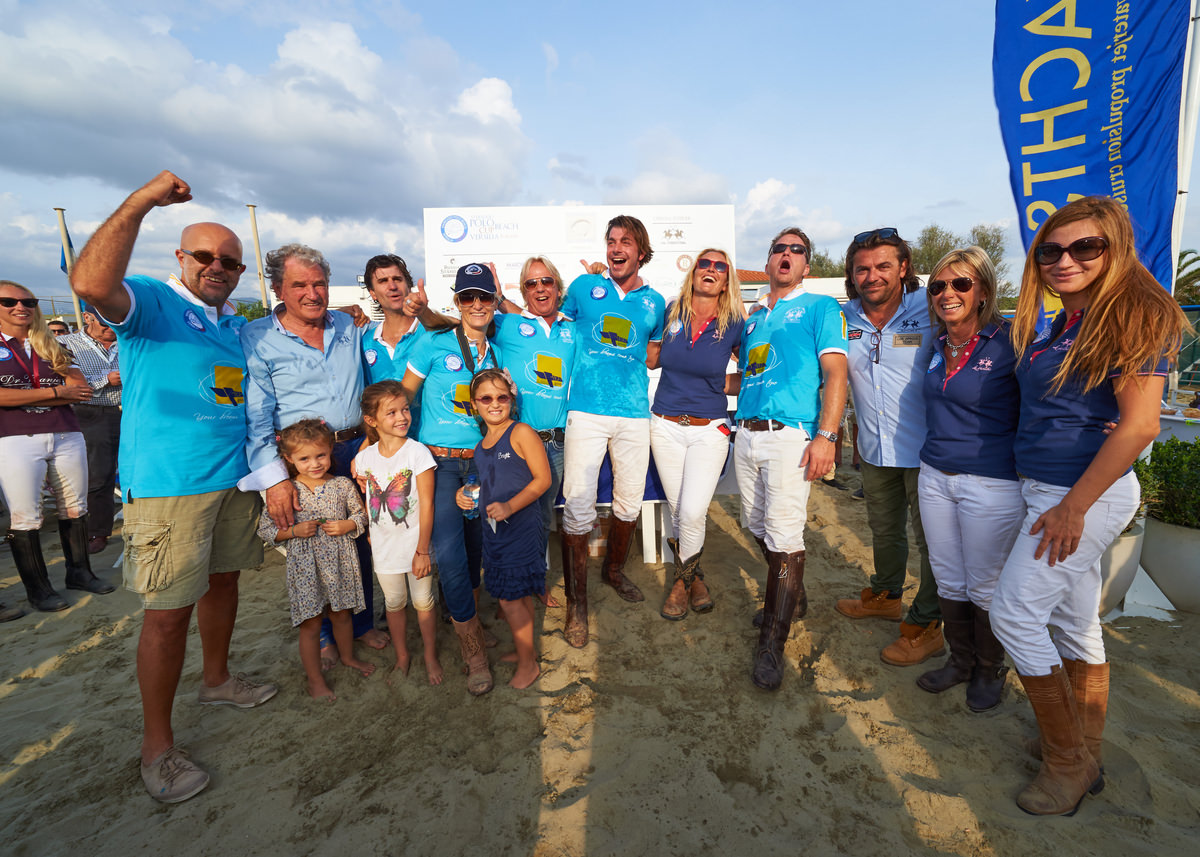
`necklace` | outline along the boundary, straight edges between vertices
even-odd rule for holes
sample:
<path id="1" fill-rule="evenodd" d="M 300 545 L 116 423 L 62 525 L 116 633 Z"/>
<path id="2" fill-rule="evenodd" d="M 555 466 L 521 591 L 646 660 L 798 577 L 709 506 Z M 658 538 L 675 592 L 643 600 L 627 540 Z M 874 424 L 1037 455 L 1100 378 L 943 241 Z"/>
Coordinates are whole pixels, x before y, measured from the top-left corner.
<path id="1" fill-rule="evenodd" d="M 957 360 L 960 352 L 974 341 L 977 337 L 977 333 L 971 335 L 967 340 L 957 345 L 951 342 L 947 335 L 946 346 L 949 351 L 952 360 Z"/>

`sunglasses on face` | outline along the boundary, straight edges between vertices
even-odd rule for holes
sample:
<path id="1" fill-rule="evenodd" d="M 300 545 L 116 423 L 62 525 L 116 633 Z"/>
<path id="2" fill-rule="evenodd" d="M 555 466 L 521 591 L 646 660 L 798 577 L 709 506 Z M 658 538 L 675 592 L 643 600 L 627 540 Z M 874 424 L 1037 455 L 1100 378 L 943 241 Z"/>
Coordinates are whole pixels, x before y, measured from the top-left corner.
<path id="1" fill-rule="evenodd" d="M 219 257 L 207 251 L 190 251 L 182 249 L 179 251 L 192 258 L 203 267 L 209 267 L 214 261 L 219 260 L 223 269 L 230 271 L 240 271 L 245 268 L 244 264 L 239 260 L 232 257 L 224 256 Z"/>
<path id="2" fill-rule="evenodd" d="M 948 280 L 940 279 L 936 279 L 929 282 L 927 288 L 930 295 L 936 297 L 946 290 L 948 286 L 953 288 L 957 293 L 966 293 L 970 291 L 974 282 L 972 278 L 966 277 L 958 277 Z"/>
<path id="3" fill-rule="evenodd" d="M 891 227 L 885 227 L 877 229 L 861 232 L 854 236 L 852 243 L 863 243 L 873 238 L 877 238 L 882 240 L 899 239 L 898 229 Z"/>
<path id="4" fill-rule="evenodd" d="M 513 399 L 509 394 L 501 394 L 496 396 L 488 395 L 476 396 L 475 401 L 485 406 L 490 405 L 494 402 L 502 405 L 507 404 Z"/>
<path id="5" fill-rule="evenodd" d="M 7 308 L 12 308 L 19 304 L 26 308 L 33 309 L 37 307 L 39 302 L 38 298 L 20 298 L 4 297 L 0 299 L 0 306 Z"/>
<path id="6" fill-rule="evenodd" d="M 465 292 L 458 295 L 458 302 L 463 305 L 470 305 L 476 303 L 486 306 L 490 306 L 495 303 L 496 297 L 494 294 L 479 292 Z"/>
<path id="7" fill-rule="evenodd" d="M 1098 258 L 1108 248 L 1108 242 L 1104 237 L 1094 236 L 1079 239 L 1066 246 L 1055 243 L 1044 243 L 1035 248 L 1033 255 L 1035 261 L 1040 265 L 1051 265 L 1057 263 L 1066 252 L 1077 262 L 1089 261 Z"/>
<path id="8" fill-rule="evenodd" d="M 807 247 L 802 243 L 787 244 L 781 243 L 776 243 L 771 249 L 770 255 L 779 254 L 789 250 L 793 255 L 807 255 Z"/>
<path id="9" fill-rule="evenodd" d="M 697 263 L 697 268 L 701 270 L 712 268 L 717 273 L 727 273 L 729 269 L 729 264 L 722 261 L 707 259 L 700 259 Z"/>
<path id="10" fill-rule="evenodd" d="M 549 286 L 553 286 L 557 284 L 553 277 L 546 276 L 539 278 L 532 278 L 524 281 L 522 285 L 526 288 L 532 288 L 538 285 Z"/>

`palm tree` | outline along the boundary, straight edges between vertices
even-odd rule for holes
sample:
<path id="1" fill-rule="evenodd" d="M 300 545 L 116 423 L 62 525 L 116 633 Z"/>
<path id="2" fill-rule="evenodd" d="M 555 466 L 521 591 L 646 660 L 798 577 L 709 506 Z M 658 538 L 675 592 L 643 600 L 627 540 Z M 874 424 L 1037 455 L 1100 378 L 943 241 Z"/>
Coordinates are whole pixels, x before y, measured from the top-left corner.
<path id="1" fill-rule="evenodd" d="M 1181 306 L 1200 304 L 1200 253 L 1193 249 L 1180 251 L 1177 268 L 1174 295 Z"/>

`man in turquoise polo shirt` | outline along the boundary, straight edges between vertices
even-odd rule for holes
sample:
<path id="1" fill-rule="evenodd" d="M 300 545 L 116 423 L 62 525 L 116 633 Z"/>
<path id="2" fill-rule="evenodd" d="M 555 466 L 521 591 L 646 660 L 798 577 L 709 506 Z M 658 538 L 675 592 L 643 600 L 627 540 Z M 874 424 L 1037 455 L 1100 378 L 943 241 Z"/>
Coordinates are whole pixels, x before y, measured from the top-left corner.
<path id="1" fill-rule="evenodd" d="M 229 228 L 212 222 L 186 226 L 175 254 L 181 270 L 164 283 L 148 277 L 124 277 L 143 219 L 156 207 L 184 203 L 192 198 L 189 184 L 165 170 L 130 196 L 91 237 L 72 273 L 72 285 L 78 296 L 94 306 L 116 333 L 122 356 L 123 405 L 119 465 L 124 500 L 125 586 L 141 595 L 145 609 L 136 660 L 144 720 L 140 770 L 147 790 L 157 800 L 170 803 L 186 800 L 206 787 L 210 778 L 175 743 L 170 716 L 181 673 L 190 618 L 195 607 L 203 654 L 203 677 L 198 702 L 249 708 L 269 700 L 278 689 L 229 674 L 228 655 L 237 610 L 239 569 L 261 565 L 264 551 L 255 531 L 261 505 L 257 494 L 237 491 L 236 482 L 246 474 L 244 382 L 245 364 L 238 338 L 245 319 L 234 315 L 228 300 L 244 269 L 241 242 Z"/>

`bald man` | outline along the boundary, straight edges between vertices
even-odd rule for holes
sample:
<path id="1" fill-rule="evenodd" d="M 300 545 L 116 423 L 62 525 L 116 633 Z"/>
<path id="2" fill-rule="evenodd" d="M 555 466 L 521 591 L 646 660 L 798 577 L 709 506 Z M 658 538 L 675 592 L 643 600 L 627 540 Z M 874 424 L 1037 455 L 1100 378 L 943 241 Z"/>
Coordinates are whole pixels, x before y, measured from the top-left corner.
<path id="1" fill-rule="evenodd" d="M 188 184 L 166 170 L 132 194 L 92 236 L 73 270 L 72 285 L 116 333 L 122 357 L 123 409 L 118 463 L 124 504 L 125 586 L 141 595 L 145 610 L 137 655 L 137 674 L 144 716 L 141 774 L 151 797 L 168 804 L 186 800 L 206 787 L 210 777 L 175 744 L 171 723 L 172 706 L 181 675 L 190 618 L 195 608 L 203 655 L 203 677 L 198 702 L 251 708 L 275 696 L 276 687 L 232 676 L 228 668 L 229 647 L 237 611 L 239 569 L 261 565 L 264 551 L 255 531 L 261 504 L 258 493 L 243 493 L 234 486 L 248 471 L 245 450 L 244 360 L 238 334 L 244 322 L 227 302 L 244 270 L 241 241 L 229 228 L 215 223 L 197 223 L 184 228 L 175 256 L 181 270 L 164 282 L 145 276 L 124 276 L 142 221 L 156 207 L 184 203 L 192 198 Z"/>

